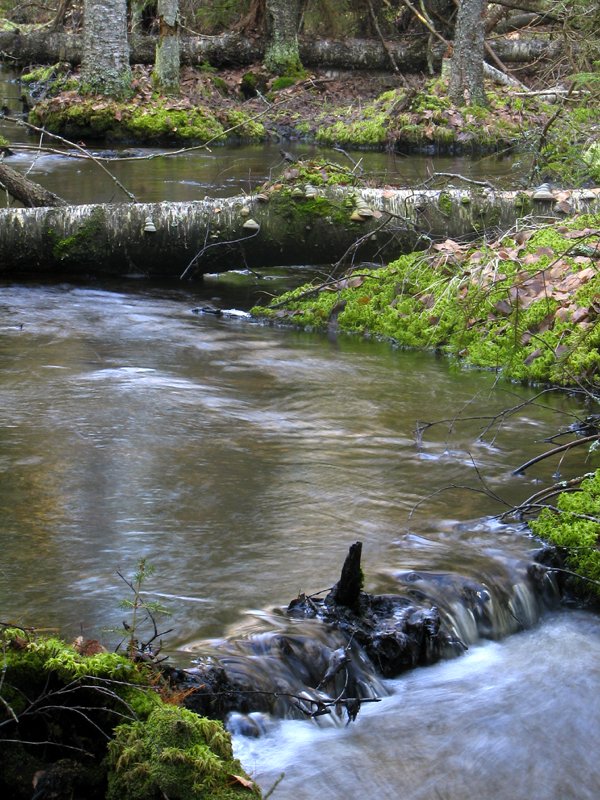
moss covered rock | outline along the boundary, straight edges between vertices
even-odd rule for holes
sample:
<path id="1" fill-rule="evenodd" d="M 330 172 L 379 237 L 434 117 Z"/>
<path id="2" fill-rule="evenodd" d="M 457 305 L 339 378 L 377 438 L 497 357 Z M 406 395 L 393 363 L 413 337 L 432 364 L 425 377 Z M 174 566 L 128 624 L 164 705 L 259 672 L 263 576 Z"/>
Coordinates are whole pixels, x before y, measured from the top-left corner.
<path id="1" fill-rule="evenodd" d="M 0 628 L 0 645 L 3 655 L 3 671 L 0 686 L 0 792 L 13 800 L 30 799 L 35 781 L 46 781 L 43 797 L 67 797 L 78 800 L 105 800 L 108 785 L 110 797 L 117 798 L 172 799 L 218 798 L 228 800 L 241 794 L 260 797 L 259 789 L 248 779 L 232 755 L 230 736 L 221 725 L 166 703 L 169 691 L 159 672 L 149 664 L 140 664 L 121 654 L 105 652 L 97 642 L 79 640 L 71 646 L 56 637 L 42 637 L 21 628 Z"/>
<path id="2" fill-rule="evenodd" d="M 260 797 L 260 789 L 246 777 L 238 761 L 233 758 L 230 738 L 220 723 L 200 717 L 190 711 L 172 706 L 163 705 L 152 712 L 145 723 L 135 722 L 118 726 L 114 740 L 109 745 L 109 777 L 108 800 L 154 800 L 167 796 L 172 800 L 233 800 L 240 797 Z"/>
<path id="3" fill-rule="evenodd" d="M 564 552 L 567 568 L 589 580 L 585 582 L 578 581 L 576 587 L 578 591 L 600 597 L 600 469 L 583 481 L 577 491 L 564 492 L 559 495 L 555 506 L 556 510 L 548 508 L 543 509 L 538 518 L 530 523 L 531 530 L 541 538 L 555 545 Z"/>

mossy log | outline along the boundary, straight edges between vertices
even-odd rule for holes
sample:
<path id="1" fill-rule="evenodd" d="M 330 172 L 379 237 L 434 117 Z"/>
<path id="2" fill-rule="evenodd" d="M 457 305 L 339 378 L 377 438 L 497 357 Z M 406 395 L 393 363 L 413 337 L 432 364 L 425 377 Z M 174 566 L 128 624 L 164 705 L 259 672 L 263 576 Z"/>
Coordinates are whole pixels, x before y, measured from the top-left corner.
<path id="1" fill-rule="evenodd" d="M 535 200 L 532 192 L 495 192 L 478 189 L 423 190 L 334 187 L 318 189 L 276 185 L 269 191 L 255 195 L 197 201 L 66 206 L 60 208 L 0 209 L 0 274 L 7 276 L 41 274 L 167 277 L 192 276 L 240 268 L 335 263 L 348 254 L 354 260 L 384 263 L 400 255 L 426 246 L 433 240 L 476 236 L 485 230 L 510 228 L 520 216 L 543 217 L 581 211 L 597 211 L 600 206 L 600 190 L 576 190 Z"/>
<path id="2" fill-rule="evenodd" d="M 427 68 L 428 52 L 421 39 L 404 42 L 389 42 L 386 49 L 378 39 L 347 39 L 343 41 L 327 39 L 305 40 L 300 40 L 300 57 L 305 66 L 341 69 L 390 70 L 390 54 L 400 70 L 411 72 Z M 46 29 L 23 32 L 18 29 L 0 31 L 0 53 L 19 64 L 67 62 L 78 65 L 81 60 L 81 34 L 51 32 Z M 208 63 L 216 67 L 240 66 L 262 61 L 264 54 L 264 43 L 238 34 L 228 33 L 212 37 L 181 36 L 181 63 L 195 65 Z M 491 43 L 496 54 L 506 63 L 525 62 L 543 58 L 552 58 L 559 54 L 562 46 L 560 40 L 552 41 L 532 36 L 522 40 L 494 39 Z M 133 35 L 130 42 L 130 63 L 154 64 L 158 37 L 151 35 Z M 434 44 L 429 56 L 440 65 L 445 48 L 442 44 Z"/>

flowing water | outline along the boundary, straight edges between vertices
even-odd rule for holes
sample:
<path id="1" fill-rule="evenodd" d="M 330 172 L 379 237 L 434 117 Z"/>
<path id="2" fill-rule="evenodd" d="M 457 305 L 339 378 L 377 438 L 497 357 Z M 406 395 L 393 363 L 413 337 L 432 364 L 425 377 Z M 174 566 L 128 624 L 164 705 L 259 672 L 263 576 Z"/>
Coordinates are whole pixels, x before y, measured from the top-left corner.
<path id="1" fill-rule="evenodd" d="M 493 414 L 534 396 L 530 390 L 496 383 L 494 375 L 459 370 L 434 356 L 396 351 L 386 344 L 261 327 L 242 319 L 193 314 L 190 309 L 211 301 L 222 307 L 249 308 L 256 296 L 300 277 L 271 275 L 236 284 L 221 276 L 200 286 L 127 282 L 97 285 L 10 283 L 0 284 L 0 620 L 56 628 L 68 639 L 82 633 L 113 646 L 126 613 L 118 604 L 130 594 L 118 571 L 129 577 L 143 557 L 157 570 L 146 582 L 147 597 L 168 605 L 165 643 L 172 660 L 185 666 L 224 638 L 264 637 L 283 624 L 280 610 L 300 592 L 315 592 L 333 585 L 350 542 L 362 540 L 366 589 L 372 592 L 427 591 L 469 648 L 463 656 L 380 683 L 381 703 L 365 704 L 352 725 L 260 718 L 264 735 L 257 739 L 235 735 L 235 747 L 245 766 L 266 790 L 284 773 L 274 798 L 446 800 L 588 800 L 600 794 L 600 766 L 593 747 L 600 735 L 600 623 L 596 615 L 545 606 L 524 578 L 538 544 L 521 525 L 502 525 L 493 517 L 505 509 L 491 494 L 513 505 L 551 479 L 557 463 L 544 462 L 520 477 L 512 469 L 545 448 L 544 438 L 588 411 L 572 399 L 547 394 L 479 436 Z M 55 157 L 47 162 L 48 177 L 59 176 L 81 201 L 78 169 Z M 476 586 L 485 612 L 477 625 L 460 600 L 465 586 Z M 565 477 L 591 468 L 576 450 L 560 466 Z M 226 163 L 259 151 L 251 148 L 216 151 L 209 157 Z M 148 192 L 169 190 L 151 167 Z M 421 440 L 414 433 L 419 422 L 449 421 L 426 429 Z M 146 184 L 140 175 L 134 191 L 144 194 Z M 264 158 L 255 173 L 268 173 Z"/>

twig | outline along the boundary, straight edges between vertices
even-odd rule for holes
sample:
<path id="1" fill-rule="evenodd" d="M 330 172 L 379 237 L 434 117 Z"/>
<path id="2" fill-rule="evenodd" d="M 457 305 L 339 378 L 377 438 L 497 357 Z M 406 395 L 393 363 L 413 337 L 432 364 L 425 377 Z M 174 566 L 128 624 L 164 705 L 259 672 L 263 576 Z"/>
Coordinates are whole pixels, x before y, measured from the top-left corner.
<path id="1" fill-rule="evenodd" d="M 275 790 L 285 777 L 285 773 L 283 771 L 271 787 L 263 797 L 263 800 L 268 800 L 273 794 Z"/>
<path id="2" fill-rule="evenodd" d="M 584 437 L 564 444 L 539 455 L 522 464 L 512 472 L 513 475 L 521 475 L 531 466 L 543 460 L 559 453 L 564 452 L 574 447 L 596 441 L 600 441 L 600 434 L 595 434 L 595 435 Z"/>
<path id="3" fill-rule="evenodd" d="M 488 181 L 481 181 L 469 178 L 460 174 L 443 172 L 433 172 L 424 183 L 425 184 L 432 181 L 435 177 L 443 177 L 460 180 L 471 184 L 488 187 L 495 191 L 498 188 Z"/>
<path id="4" fill-rule="evenodd" d="M 54 139 L 58 140 L 71 147 L 75 148 L 99 166 L 129 198 L 133 203 L 137 200 L 136 196 L 127 189 L 122 184 L 101 162 L 98 158 L 94 156 L 85 148 L 56 134 L 50 133 L 44 128 L 39 127 L 32 124 L 16 118 L 6 117 L 7 120 L 11 121 Z"/>
<path id="5" fill-rule="evenodd" d="M 255 237 L 260 233 L 260 229 L 249 235 L 238 239 L 219 242 L 215 242 L 210 244 L 206 244 L 206 240 L 208 235 L 208 226 L 207 228 L 204 244 L 200 251 L 194 256 L 180 276 L 180 280 L 184 279 L 197 260 L 198 260 L 203 256 L 206 251 L 214 247 L 237 244 L 247 241 Z"/>

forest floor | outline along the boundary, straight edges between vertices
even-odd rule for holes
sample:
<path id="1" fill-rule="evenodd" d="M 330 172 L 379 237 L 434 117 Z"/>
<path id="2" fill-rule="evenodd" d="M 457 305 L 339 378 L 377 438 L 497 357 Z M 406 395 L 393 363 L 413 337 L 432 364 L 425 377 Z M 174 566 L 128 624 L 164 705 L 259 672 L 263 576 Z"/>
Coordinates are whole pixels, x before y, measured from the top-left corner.
<path id="1" fill-rule="evenodd" d="M 489 84 L 487 88 L 489 107 L 456 108 L 449 100 L 445 81 L 416 74 L 407 78 L 391 73 L 312 73 L 300 79 L 268 78 L 260 68 L 220 71 L 187 67 L 181 73 L 181 93 L 176 96 L 159 95 L 152 82 L 151 67 L 134 66 L 133 96 L 124 101 L 80 95 L 77 74 L 60 65 L 38 69 L 22 77 L 31 109 L 30 121 L 67 138 L 95 142 L 172 145 L 214 143 L 235 139 L 247 141 L 281 140 L 306 140 L 326 146 L 395 150 L 399 152 L 491 152 L 520 144 L 529 147 L 533 133 L 541 131 L 556 109 L 543 95 L 527 95 Z"/>

